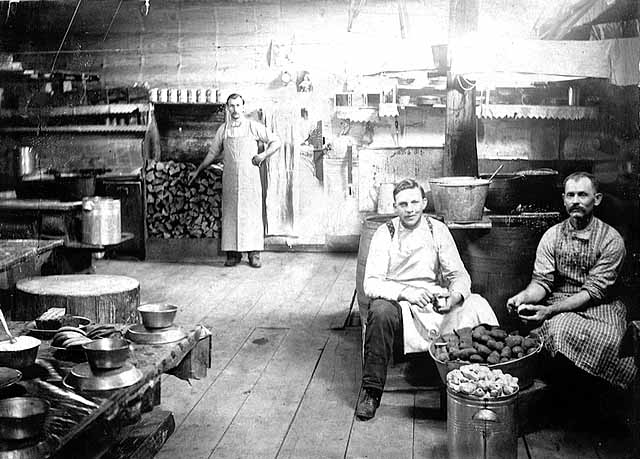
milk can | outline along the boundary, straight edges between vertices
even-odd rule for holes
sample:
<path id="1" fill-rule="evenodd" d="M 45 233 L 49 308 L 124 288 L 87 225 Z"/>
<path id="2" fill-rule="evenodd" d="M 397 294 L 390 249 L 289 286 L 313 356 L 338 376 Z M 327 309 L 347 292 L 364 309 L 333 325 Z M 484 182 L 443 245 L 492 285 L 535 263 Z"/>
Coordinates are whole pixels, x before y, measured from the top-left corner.
<path id="1" fill-rule="evenodd" d="M 517 458 L 516 407 L 517 392 L 511 395 L 497 398 L 483 399 L 462 394 L 447 388 L 447 430 L 449 455 L 450 459 L 510 459 Z"/>
<path id="2" fill-rule="evenodd" d="M 99 197 L 84 197 L 82 201 L 82 242 L 94 245 L 107 245 L 119 243 L 121 239 L 121 211 L 120 200 L 111 198 Z"/>

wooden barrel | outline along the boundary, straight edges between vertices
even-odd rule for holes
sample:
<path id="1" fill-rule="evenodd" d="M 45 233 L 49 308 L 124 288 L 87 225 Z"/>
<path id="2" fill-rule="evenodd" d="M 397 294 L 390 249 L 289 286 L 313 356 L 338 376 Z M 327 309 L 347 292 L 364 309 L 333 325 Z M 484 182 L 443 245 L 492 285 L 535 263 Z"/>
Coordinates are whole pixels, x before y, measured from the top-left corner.
<path id="1" fill-rule="evenodd" d="M 358 253 L 356 275 L 356 287 L 357 297 L 360 313 L 361 322 L 366 325 L 366 317 L 370 300 L 364 293 L 363 286 L 363 282 L 366 264 L 370 243 L 373 235 L 379 226 L 394 217 L 394 215 L 373 215 L 365 218 L 363 226 L 361 230 L 358 248 Z"/>
<path id="2" fill-rule="evenodd" d="M 137 321 L 137 308 L 139 304 L 139 297 L 140 285 L 137 280 L 126 276 L 110 275 L 59 275 L 55 276 L 33 277 L 21 280 L 16 285 L 17 296 L 12 316 L 14 320 L 33 320 L 51 307 L 65 308 L 67 314 L 83 316 L 88 318 L 97 323 L 131 323 Z"/>
<path id="3" fill-rule="evenodd" d="M 511 329 L 518 325 L 518 319 L 506 313 L 506 300 L 527 286 L 531 278 L 537 246 L 544 232 L 551 226 L 559 221 L 559 215 L 545 217 L 503 216 L 492 218 L 492 228 L 488 230 L 456 229 L 451 230 L 464 264 L 472 279 L 472 291 L 481 295 L 490 303 L 501 325 Z"/>

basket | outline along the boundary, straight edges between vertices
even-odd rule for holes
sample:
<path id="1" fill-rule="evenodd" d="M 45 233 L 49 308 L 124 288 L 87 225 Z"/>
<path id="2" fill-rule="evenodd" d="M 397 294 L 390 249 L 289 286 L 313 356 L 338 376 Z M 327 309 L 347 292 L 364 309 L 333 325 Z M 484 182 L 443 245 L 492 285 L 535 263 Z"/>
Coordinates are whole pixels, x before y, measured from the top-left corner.
<path id="1" fill-rule="evenodd" d="M 541 341 L 538 348 L 533 352 L 520 358 L 496 364 L 480 364 L 488 367 L 493 370 L 500 370 L 504 373 L 506 373 L 518 378 L 518 385 L 520 390 L 524 389 L 532 385 L 537 372 L 537 363 L 539 354 L 543 346 Z M 450 371 L 472 363 L 459 360 L 443 362 L 437 359 L 435 355 L 435 342 L 432 342 L 429 348 L 429 353 L 434 361 L 443 384 L 446 384 L 446 375 Z"/>

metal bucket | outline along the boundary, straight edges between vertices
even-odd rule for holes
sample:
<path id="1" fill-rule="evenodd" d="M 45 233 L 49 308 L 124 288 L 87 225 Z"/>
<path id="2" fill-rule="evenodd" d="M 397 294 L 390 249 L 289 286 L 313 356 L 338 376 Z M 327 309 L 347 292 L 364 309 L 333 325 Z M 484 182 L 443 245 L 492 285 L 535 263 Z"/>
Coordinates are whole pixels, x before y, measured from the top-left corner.
<path id="1" fill-rule="evenodd" d="M 119 243 L 121 239 L 121 211 L 120 200 L 116 199 L 100 197 L 85 197 L 82 201 L 82 236 L 82 241 L 87 244 L 98 245 L 106 245 Z"/>
<path id="2" fill-rule="evenodd" d="M 517 392 L 512 395 L 495 399 L 481 399 L 460 394 L 447 387 L 447 427 L 449 459 L 510 459 L 517 458 L 517 439 L 516 408 Z"/>
<path id="3" fill-rule="evenodd" d="M 482 219 L 490 182 L 484 179 L 480 179 L 473 177 L 443 177 L 430 180 L 429 184 L 432 192 L 436 214 L 441 215 L 445 221 L 456 222 L 469 222 L 478 221 Z"/>

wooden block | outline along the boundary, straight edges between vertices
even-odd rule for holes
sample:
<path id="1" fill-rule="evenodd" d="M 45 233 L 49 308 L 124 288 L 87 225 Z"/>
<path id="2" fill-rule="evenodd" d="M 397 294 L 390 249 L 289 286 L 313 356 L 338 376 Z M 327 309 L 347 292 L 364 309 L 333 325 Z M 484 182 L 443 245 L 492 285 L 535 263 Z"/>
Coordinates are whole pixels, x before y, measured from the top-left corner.
<path id="1" fill-rule="evenodd" d="M 124 434 L 119 440 L 102 458 L 105 459 L 118 459 L 122 458 L 137 459 L 151 459 L 157 454 L 169 437 L 175 431 L 175 422 L 171 412 L 156 409 L 142 417 L 141 421 L 135 425 L 125 430 Z"/>
<path id="2" fill-rule="evenodd" d="M 212 336 L 209 335 L 197 343 L 193 350 L 192 350 L 186 355 L 175 369 L 171 370 L 170 373 L 179 378 L 187 380 L 193 378 L 198 379 L 206 377 L 208 368 L 211 368 L 211 346 Z"/>
<path id="3" fill-rule="evenodd" d="M 21 280 L 16 285 L 16 306 L 13 316 L 13 320 L 31 320 L 38 316 L 51 307 L 64 307 L 69 314 L 84 316 L 98 323 L 131 323 L 137 321 L 137 313 L 136 309 L 139 304 L 140 283 L 131 277 L 110 275 L 61 275 L 57 276 L 34 277 Z"/>

